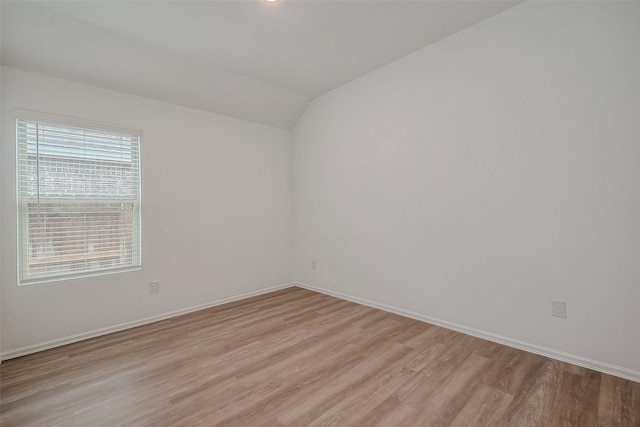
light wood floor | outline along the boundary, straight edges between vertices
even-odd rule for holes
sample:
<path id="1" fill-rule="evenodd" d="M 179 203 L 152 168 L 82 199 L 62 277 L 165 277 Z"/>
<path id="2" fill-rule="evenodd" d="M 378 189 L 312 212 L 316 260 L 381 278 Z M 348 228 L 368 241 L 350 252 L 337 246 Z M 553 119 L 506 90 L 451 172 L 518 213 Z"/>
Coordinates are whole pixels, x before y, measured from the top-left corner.
<path id="1" fill-rule="evenodd" d="M 302 289 L 292 288 L 3 362 L 0 366 L 1 394 L 0 421 L 2 426 L 244 426 L 443 426 L 640 426 L 640 384 L 499 345 L 452 331 Z"/>

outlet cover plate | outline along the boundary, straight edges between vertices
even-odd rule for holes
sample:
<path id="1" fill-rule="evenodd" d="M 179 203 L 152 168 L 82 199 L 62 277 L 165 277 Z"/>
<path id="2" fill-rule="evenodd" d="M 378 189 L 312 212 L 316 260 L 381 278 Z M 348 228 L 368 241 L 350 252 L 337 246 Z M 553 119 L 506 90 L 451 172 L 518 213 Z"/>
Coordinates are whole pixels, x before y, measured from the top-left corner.
<path id="1" fill-rule="evenodd" d="M 153 294 L 158 293 L 159 293 L 159 281 L 151 281 L 149 285 L 149 293 Z"/>
<path id="2" fill-rule="evenodd" d="M 566 302 L 564 301 L 557 300 L 553 300 L 551 301 L 552 305 L 552 316 L 555 317 L 562 318 L 566 318 Z"/>

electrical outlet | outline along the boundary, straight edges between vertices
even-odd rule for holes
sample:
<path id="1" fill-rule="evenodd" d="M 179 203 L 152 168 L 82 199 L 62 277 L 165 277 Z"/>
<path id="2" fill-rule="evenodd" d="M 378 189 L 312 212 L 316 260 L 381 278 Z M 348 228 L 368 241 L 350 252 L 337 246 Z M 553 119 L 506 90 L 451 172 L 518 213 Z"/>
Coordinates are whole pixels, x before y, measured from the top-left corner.
<path id="1" fill-rule="evenodd" d="M 160 290 L 159 285 L 159 281 L 151 281 L 149 285 L 149 293 L 152 294 L 159 293 Z"/>
<path id="2" fill-rule="evenodd" d="M 552 307 L 552 316 L 555 317 L 562 318 L 566 318 L 566 301 L 553 300 L 551 301 Z"/>
<path id="3" fill-rule="evenodd" d="M 311 262 L 311 268 L 315 270 L 316 268 L 316 262 L 317 261 L 313 260 Z"/>

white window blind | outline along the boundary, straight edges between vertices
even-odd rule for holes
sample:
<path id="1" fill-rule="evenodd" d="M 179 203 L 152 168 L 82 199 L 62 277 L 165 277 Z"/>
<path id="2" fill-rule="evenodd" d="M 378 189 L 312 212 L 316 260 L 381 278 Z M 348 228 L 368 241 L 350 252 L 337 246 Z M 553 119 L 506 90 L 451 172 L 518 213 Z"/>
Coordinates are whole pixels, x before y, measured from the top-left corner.
<path id="1" fill-rule="evenodd" d="M 87 124 L 69 119 L 17 111 L 17 163 L 19 236 L 18 243 L 20 283 L 83 276 L 136 268 L 141 265 L 140 228 L 140 133 L 122 128 Z"/>

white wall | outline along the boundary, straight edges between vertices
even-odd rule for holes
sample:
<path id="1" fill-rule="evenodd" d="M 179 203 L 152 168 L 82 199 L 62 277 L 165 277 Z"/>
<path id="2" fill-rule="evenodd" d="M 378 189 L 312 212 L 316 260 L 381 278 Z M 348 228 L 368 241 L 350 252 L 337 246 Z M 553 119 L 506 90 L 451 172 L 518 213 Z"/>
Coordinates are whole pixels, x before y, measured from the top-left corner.
<path id="1" fill-rule="evenodd" d="M 294 130 L 295 234 L 294 265 L 298 280 L 324 289 L 370 300 L 506 338 L 588 359 L 640 379 L 640 310 L 640 144 L 640 11 L 637 3 L 533 3 L 516 7 L 320 97 L 308 109 Z M 8 68 L 1 68 L 0 253 L 2 354 L 84 333 L 290 282 L 291 229 L 291 151 L 290 132 Z M 140 272 L 25 286 L 16 285 L 14 107 L 142 128 L 143 212 L 143 268 Z M 550 298 L 567 300 L 568 319 L 550 317 Z M 161 294 L 149 296 L 148 281 L 161 280 Z M 310 260 L 317 260 L 317 270 L 310 270 Z"/>
<path id="2" fill-rule="evenodd" d="M 3 259 L 2 252 L 3 250 L 1 242 L 2 242 L 2 197 L 0 197 L 0 363 L 2 363 L 1 353 L 2 331 L 2 325 L 1 321 L 2 317 L 2 285 L 1 281 L 2 275 L 2 264 L 1 260 Z M 1 144 L 1 138 L 3 126 L 2 123 L 3 116 L 1 106 L 0 108 L 0 146 Z M 2 68 L 0 65 L 0 101 L 2 98 L 2 87 L 1 83 L 2 79 Z M 2 162 L 0 158 L 0 189 L 2 189 Z M 2 51 L 1 30 L 0 33 L 0 59 L 2 56 Z M 2 6 L 0 9 L 0 22 L 2 22 L 1 17 Z M 1 154 L 1 148 L 0 151 Z"/>
<path id="3" fill-rule="evenodd" d="M 6 355 L 19 349 L 165 313 L 291 282 L 291 152 L 289 131 L 243 121 L 4 67 L 2 71 L 2 307 L 1 311 L 2 353 Z M 84 279 L 20 286 L 16 283 L 15 129 L 12 112 L 13 107 L 141 128 L 144 132 L 141 143 L 143 267 L 141 271 Z M 160 279 L 160 294 L 150 296 L 148 282 Z"/>
<path id="4" fill-rule="evenodd" d="M 295 268 L 298 281 L 330 291 L 385 304 L 481 332 L 493 337 L 591 361 L 640 380 L 640 132 L 640 3 L 530 2 L 515 7 L 315 99 L 299 121 L 293 132 L 294 156 Z M 551 318 L 550 299 L 567 300 L 568 319 Z M 311 270 L 311 260 L 317 260 L 317 270 Z"/>

